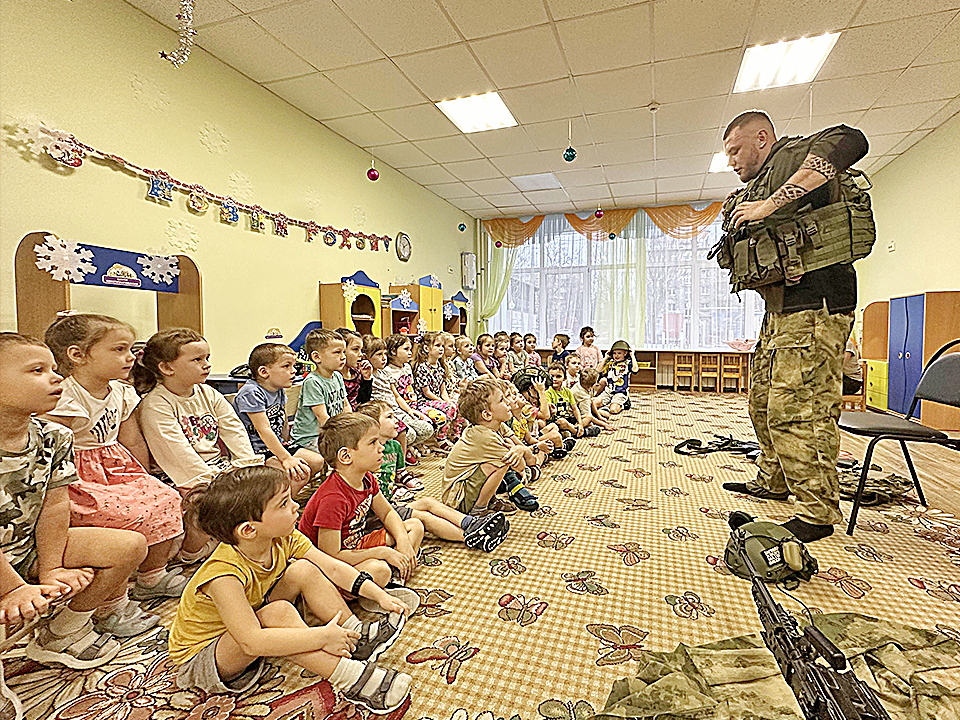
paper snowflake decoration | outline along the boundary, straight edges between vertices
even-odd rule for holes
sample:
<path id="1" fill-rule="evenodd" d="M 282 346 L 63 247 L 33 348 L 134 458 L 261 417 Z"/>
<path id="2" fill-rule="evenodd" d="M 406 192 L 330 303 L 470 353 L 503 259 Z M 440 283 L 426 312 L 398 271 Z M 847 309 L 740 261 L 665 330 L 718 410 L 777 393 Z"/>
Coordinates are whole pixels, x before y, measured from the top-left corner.
<path id="1" fill-rule="evenodd" d="M 74 282 L 81 282 L 86 274 L 97 271 L 96 267 L 91 261 L 94 257 L 93 252 L 74 241 L 60 239 L 52 235 L 45 235 L 43 243 L 38 243 L 33 247 L 37 258 L 36 264 L 39 269 L 49 272 L 54 279 L 58 281 L 68 280 Z"/>
<path id="2" fill-rule="evenodd" d="M 348 302 L 352 303 L 360 293 L 359 289 L 353 280 L 347 280 L 342 283 L 342 290 L 343 296 Z"/>
<path id="3" fill-rule="evenodd" d="M 425 319 L 419 318 L 417 324 L 417 330 L 419 335 L 423 335 L 428 329 Z"/>
<path id="4" fill-rule="evenodd" d="M 319 210 L 323 203 L 323 195 L 320 189 L 316 187 L 308 187 L 305 191 L 305 204 L 312 210 Z"/>
<path id="5" fill-rule="evenodd" d="M 410 293 L 407 289 L 403 289 L 399 294 L 399 299 L 401 304 L 405 309 L 409 309 L 412 304 L 412 299 Z"/>
<path id="6" fill-rule="evenodd" d="M 468 300 L 465 304 L 465 309 L 471 312 L 473 308 L 473 304 L 471 300 Z"/>
<path id="7" fill-rule="evenodd" d="M 249 176 L 241 172 L 233 172 L 228 179 L 228 186 L 230 190 L 230 195 L 242 202 L 247 203 L 253 201 L 254 191 L 252 181 Z"/>
<path id="8" fill-rule="evenodd" d="M 429 275 L 430 286 L 435 289 L 440 288 L 440 283 L 439 278 L 434 274 Z"/>
<path id="9" fill-rule="evenodd" d="M 138 257 L 137 261 L 143 269 L 143 275 L 157 284 L 162 284 L 171 285 L 173 281 L 179 274 L 178 258 L 170 256 L 147 255 Z"/>
<path id="10" fill-rule="evenodd" d="M 353 215 L 354 221 L 357 227 L 364 227 L 366 220 L 366 215 L 364 209 L 359 205 L 355 205 L 353 209 Z"/>
<path id="11" fill-rule="evenodd" d="M 215 155 L 224 154 L 227 150 L 229 140 L 223 133 L 216 124 L 208 121 L 201 126 L 199 133 L 199 141 L 210 153 Z"/>
<path id="12" fill-rule="evenodd" d="M 448 320 L 452 319 L 454 315 L 453 308 L 452 304 L 449 303 L 443 306 L 443 311 L 444 319 Z"/>
<path id="13" fill-rule="evenodd" d="M 199 244 L 200 239 L 193 225 L 185 221 L 177 219 L 168 219 L 165 232 L 169 245 L 174 248 L 183 251 L 195 251 Z"/>
<path id="14" fill-rule="evenodd" d="M 164 86 L 148 76 L 135 73 L 131 76 L 130 86 L 136 100 L 155 112 L 161 112 L 166 110 L 170 103 L 170 95 Z"/>

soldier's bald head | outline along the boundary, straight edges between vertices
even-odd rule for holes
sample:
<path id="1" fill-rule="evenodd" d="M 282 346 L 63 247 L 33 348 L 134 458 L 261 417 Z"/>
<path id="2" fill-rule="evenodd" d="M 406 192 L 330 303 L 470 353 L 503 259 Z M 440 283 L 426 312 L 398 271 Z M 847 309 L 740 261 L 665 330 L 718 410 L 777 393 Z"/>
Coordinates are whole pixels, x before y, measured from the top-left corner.
<path id="1" fill-rule="evenodd" d="M 730 165 L 742 181 L 746 182 L 756 177 L 776 141 L 775 129 L 772 122 L 767 114 L 758 110 L 752 110 L 740 114 L 730 122 L 723 135 L 724 150 Z"/>

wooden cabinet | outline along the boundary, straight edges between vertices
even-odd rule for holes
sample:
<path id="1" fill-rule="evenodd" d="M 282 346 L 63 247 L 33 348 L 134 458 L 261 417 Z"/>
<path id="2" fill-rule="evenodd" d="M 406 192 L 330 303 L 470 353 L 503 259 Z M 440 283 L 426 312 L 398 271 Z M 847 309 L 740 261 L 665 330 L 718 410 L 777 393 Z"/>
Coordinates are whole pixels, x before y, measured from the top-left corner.
<path id="1" fill-rule="evenodd" d="M 888 366 L 887 362 L 875 360 L 866 360 L 867 370 L 864 390 L 866 394 L 866 400 L 868 407 L 883 410 L 887 410 L 888 382 Z"/>
<path id="2" fill-rule="evenodd" d="M 354 275 L 342 277 L 339 283 L 320 283 L 320 318 L 324 328 L 334 329 L 344 327 L 363 334 L 381 335 L 381 325 L 382 319 L 380 286 L 366 275 L 362 270 L 358 270 Z"/>
<path id="3" fill-rule="evenodd" d="M 419 334 L 423 320 L 422 331 L 443 331 L 443 310 L 442 287 L 435 275 L 421 277 L 416 285 L 390 285 L 390 292 L 402 295 L 405 289 L 418 308 L 416 316 L 412 320 L 410 334 Z"/>
<path id="4" fill-rule="evenodd" d="M 464 322 L 461 319 L 461 308 L 449 300 L 443 306 L 443 330 L 455 336 L 463 333 Z"/>

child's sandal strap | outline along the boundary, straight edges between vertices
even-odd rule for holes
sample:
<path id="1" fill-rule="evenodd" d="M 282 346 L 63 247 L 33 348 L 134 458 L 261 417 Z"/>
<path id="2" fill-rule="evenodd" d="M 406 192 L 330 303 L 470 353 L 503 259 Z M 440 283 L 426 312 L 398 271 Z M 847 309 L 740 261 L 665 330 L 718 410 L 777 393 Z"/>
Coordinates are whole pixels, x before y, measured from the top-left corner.
<path id="1" fill-rule="evenodd" d="M 363 695 L 362 691 L 372 675 L 377 668 L 375 664 L 368 662 L 364 663 L 364 669 L 359 678 L 354 685 L 350 687 L 346 694 L 353 697 L 362 697 Z"/>

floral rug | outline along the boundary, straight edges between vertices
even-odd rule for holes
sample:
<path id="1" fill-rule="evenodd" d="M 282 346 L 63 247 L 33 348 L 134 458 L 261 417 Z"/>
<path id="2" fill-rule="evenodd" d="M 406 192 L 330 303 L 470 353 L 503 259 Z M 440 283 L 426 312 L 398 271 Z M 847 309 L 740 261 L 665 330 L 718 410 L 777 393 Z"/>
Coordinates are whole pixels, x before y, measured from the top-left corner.
<path id="1" fill-rule="evenodd" d="M 722 452 L 695 457 L 674 454 L 673 445 L 692 436 L 709 442 L 715 433 L 745 440 L 753 438 L 744 396 L 657 391 L 633 395 L 633 407 L 616 421 L 617 432 L 582 441 L 564 461 L 550 463 L 532 490 L 540 497 L 540 511 L 512 515 L 509 538 L 490 555 L 429 537 L 424 543 L 421 565 L 410 582 L 423 602 L 397 642 L 379 662 L 415 676 L 411 701 L 389 717 L 438 720 L 581 720 L 603 705 L 613 680 L 634 673 L 636 654 L 643 649 L 670 651 L 680 642 L 695 645 L 758 631 L 759 624 L 748 583 L 731 575 L 721 559 L 728 534 L 727 516 L 737 508 L 779 522 L 792 515 L 789 504 L 763 501 L 722 491 L 722 481 L 751 479 L 755 469 L 740 456 Z M 160 628 L 126 642 L 120 655 L 106 667 L 84 672 L 38 666 L 12 650 L 5 664 L 8 685 L 21 697 L 27 718 L 61 720 L 308 720 L 362 718 L 367 715 L 339 698 L 327 683 L 287 662 L 272 661 L 257 689 L 234 698 L 179 691 L 174 684 L 175 670 L 166 658 L 166 629 Z M 909 503 L 862 511 L 854 538 L 840 532 L 811 546 L 821 572 L 794 593 L 814 612 L 856 611 L 960 637 L 960 519 Z M 442 461 L 432 457 L 421 464 L 428 494 L 438 496 Z M 169 600 L 151 607 L 169 624 L 176 606 Z M 777 599 L 793 612 L 801 607 L 780 594 Z"/>

